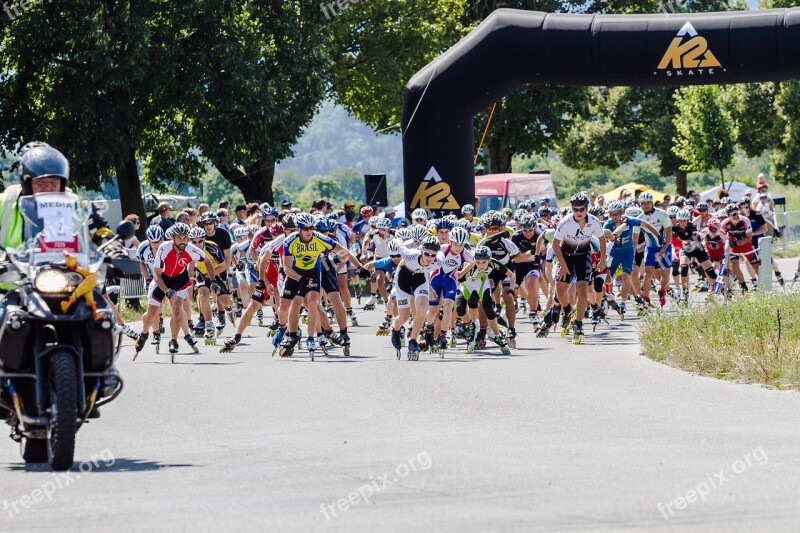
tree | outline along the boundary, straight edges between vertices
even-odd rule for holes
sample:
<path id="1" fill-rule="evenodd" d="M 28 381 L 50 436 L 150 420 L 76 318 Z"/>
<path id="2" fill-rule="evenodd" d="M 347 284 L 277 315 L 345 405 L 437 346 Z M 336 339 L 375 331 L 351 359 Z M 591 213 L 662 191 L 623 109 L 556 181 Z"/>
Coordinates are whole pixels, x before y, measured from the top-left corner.
<path id="1" fill-rule="evenodd" d="M 779 85 L 772 82 L 765 83 L 738 84 L 726 86 L 721 93 L 722 101 L 734 124 L 734 137 L 737 145 L 742 148 L 748 157 L 756 157 L 760 155 L 766 150 L 774 148 L 780 141 L 781 130 L 784 125 L 782 121 L 776 118 L 775 101 Z"/>
<path id="2" fill-rule="evenodd" d="M 178 111 L 175 88 L 179 87 L 178 76 L 182 69 L 179 50 L 175 45 L 176 25 L 192 18 L 196 10 L 193 1 L 174 5 L 157 2 L 95 2 L 76 0 L 66 9 L 59 3 L 35 2 L 8 24 L 0 35 L 0 68 L 5 74 L 0 81 L 0 143 L 6 151 L 12 151 L 30 140 L 45 140 L 64 152 L 71 164 L 71 181 L 75 186 L 96 189 L 117 173 L 123 212 L 144 215 L 138 161 L 154 157 L 154 168 L 166 168 L 159 162 L 170 161 L 170 176 L 185 179 L 202 168 L 197 156 L 182 145 L 186 124 Z M 167 135 L 171 142 L 162 142 Z"/>
<path id="3" fill-rule="evenodd" d="M 185 103 L 188 117 L 192 120 L 192 140 L 226 179 L 241 190 L 246 200 L 275 202 L 272 189 L 276 163 L 292 154 L 291 147 L 309 122 L 323 97 L 325 85 L 325 20 L 317 2 L 309 0 L 287 0 L 279 2 L 248 1 L 214 3 L 191 31 L 202 38 L 185 45 L 186 72 L 192 79 L 192 90 Z"/>
<path id="4" fill-rule="evenodd" d="M 776 109 L 783 126 L 780 131 L 780 142 L 776 147 L 771 156 L 773 168 L 773 173 L 781 183 L 800 185 L 800 82 L 795 80 L 780 83 L 780 90 L 776 96 Z"/>
<path id="5" fill-rule="evenodd" d="M 696 171 L 719 170 L 722 183 L 724 185 L 724 168 L 728 167 L 732 161 L 735 150 L 732 120 L 721 104 L 721 89 L 717 86 L 693 86 L 681 88 L 675 93 L 678 112 L 673 121 L 677 131 L 673 152 L 686 161 L 685 170 Z"/>

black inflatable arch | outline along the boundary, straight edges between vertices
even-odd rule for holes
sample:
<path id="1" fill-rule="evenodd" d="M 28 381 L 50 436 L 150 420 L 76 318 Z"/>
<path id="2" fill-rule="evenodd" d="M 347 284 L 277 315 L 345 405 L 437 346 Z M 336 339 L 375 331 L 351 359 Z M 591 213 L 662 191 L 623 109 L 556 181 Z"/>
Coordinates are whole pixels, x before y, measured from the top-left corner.
<path id="1" fill-rule="evenodd" d="M 406 210 L 425 206 L 438 213 L 456 210 L 474 199 L 474 156 L 473 115 L 526 83 L 575 85 L 632 86 L 719 84 L 800 78 L 800 8 L 680 15 L 592 15 L 552 14 L 500 8 L 460 42 L 417 73 L 407 84 L 402 122 Z"/>

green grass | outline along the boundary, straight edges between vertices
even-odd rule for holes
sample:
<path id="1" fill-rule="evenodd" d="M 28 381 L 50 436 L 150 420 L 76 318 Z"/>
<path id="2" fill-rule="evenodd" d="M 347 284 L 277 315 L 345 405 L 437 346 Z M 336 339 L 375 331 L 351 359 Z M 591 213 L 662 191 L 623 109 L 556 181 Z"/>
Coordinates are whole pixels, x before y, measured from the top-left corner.
<path id="1" fill-rule="evenodd" d="M 785 251 L 782 246 L 776 245 L 773 249 L 772 253 L 774 257 L 783 258 L 792 258 L 800 256 L 800 245 L 794 244 L 786 247 Z"/>
<path id="2" fill-rule="evenodd" d="M 653 315 L 646 320 L 640 331 L 640 339 L 644 355 L 656 361 L 703 375 L 745 383 L 759 383 L 775 389 L 800 389 L 800 294 L 755 294 L 748 297 L 735 300 L 726 306 L 714 303 L 682 311 L 674 315 Z"/>

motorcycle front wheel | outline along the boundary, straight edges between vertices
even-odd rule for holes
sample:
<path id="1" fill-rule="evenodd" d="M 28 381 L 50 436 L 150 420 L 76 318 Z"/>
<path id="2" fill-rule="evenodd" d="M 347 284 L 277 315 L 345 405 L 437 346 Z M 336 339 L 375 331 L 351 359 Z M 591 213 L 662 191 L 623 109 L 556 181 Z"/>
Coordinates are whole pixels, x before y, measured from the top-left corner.
<path id="1" fill-rule="evenodd" d="M 49 357 L 51 410 L 47 444 L 48 462 L 54 471 L 67 471 L 73 464 L 75 437 L 77 429 L 77 376 L 75 360 L 72 354 L 66 351 L 56 351 Z"/>

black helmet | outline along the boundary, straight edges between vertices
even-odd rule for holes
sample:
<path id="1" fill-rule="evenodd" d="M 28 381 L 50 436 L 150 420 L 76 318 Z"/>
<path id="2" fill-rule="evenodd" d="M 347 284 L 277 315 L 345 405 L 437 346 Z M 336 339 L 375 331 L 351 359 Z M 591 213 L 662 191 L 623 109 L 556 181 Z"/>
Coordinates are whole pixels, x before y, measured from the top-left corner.
<path id="1" fill-rule="evenodd" d="M 214 222 L 215 226 L 219 226 L 220 222 L 219 218 L 216 213 L 210 212 L 212 211 L 208 211 L 203 214 L 199 221 L 199 225 L 203 225 L 205 222 L 210 221 Z"/>
<path id="2" fill-rule="evenodd" d="M 62 153 L 45 143 L 39 142 L 32 142 L 27 144 L 21 149 L 20 170 L 21 181 L 23 194 L 32 194 L 31 180 L 46 177 L 56 177 L 61 179 L 61 192 L 65 190 L 67 181 L 69 177 L 69 163 Z"/>
<path id="3" fill-rule="evenodd" d="M 433 236 L 429 236 L 424 238 L 420 247 L 424 250 L 436 252 L 440 250 L 441 246 L 437 237 Z"/>
<path id="4" fill-rule="evenodd" d="M 134 236 L 135 232 L 135 227 L 133 223 L 129 220 L 124 220 L 117 225 L 116 232 L 122 240 L 126 240 Z"/>
<path id="5" fill-rule="evenodd" d="M 570 202 L 571 206 L 589 206 L 590 201 L 587 195 L 581 192 L 576 194 L 571 197 Z"/>

